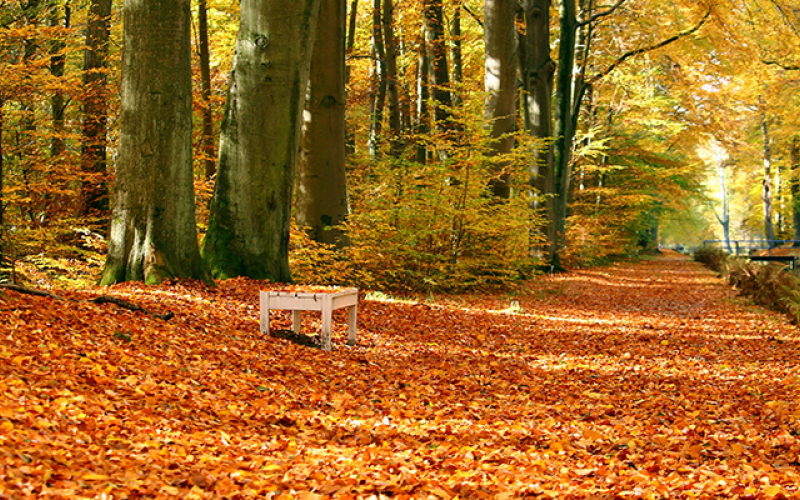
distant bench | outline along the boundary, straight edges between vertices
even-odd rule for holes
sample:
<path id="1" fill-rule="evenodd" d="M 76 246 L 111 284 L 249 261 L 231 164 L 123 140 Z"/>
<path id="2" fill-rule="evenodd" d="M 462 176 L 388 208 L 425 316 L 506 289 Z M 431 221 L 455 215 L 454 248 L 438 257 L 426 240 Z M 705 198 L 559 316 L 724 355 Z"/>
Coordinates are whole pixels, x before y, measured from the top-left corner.
<path id="1" fill-rule="evenodd" d="M 789 264 L 790 269 L 794 270 L 796 268 L 797 256 L 747 256 L 751 261 L 762 262 L 781 262 Z"/>

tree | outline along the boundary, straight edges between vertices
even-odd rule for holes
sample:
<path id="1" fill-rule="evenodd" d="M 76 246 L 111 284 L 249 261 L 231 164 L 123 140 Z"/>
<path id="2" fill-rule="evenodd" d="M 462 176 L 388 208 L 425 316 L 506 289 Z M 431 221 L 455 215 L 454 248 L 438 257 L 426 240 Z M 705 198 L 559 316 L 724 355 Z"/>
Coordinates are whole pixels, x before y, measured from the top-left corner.
<path id="1" fill-rule="evenodd" d="M 108 188 L 105 176 L 107 168 L 107 150 L 108 93 L 107 89 L 108 47 L 110 36 L 110 19 L 112 8 L 112 0 L 90 0 L 86 32 L 86 47 L 84 51 L 84 75 L 83 126 L 81 142 L 81 169 L 85 177 L 82 189 L 82 215 L 101 215 L 109 209 Z"/>
<path id="2" fill-rule="evenodd" d="M 210 179 L 216 174 L 216 162 L 215 153 L 211 96 L 212 90 L 211 85 L 207 11 L 207 0 L 199 0 L 198 7 L 198 51 L 201 72 L 202 118 L 203 125 L 201 141 L 204 159 L 203 160 L 206 179 Z"/>
<path id="3" fill-rule="evenodd" d="M 127 0 L 124 6 L 124 27 L 120 137 L 114 204 L 108 255 L 100 282 L 106 284 L 130 280 L 143 280 L 147 283 L 157 283 L 171 277 L 207 279 L 198 249 L 194 207 L 191 124 L 192 120 L 191 95 L 190 28 L 191 20 L 188 0 Z"/>
<path id="4" fill-rule="evenodd" d="M 513 133 L 516 128 L 516 113 L 517 77 L 515 56 L 516 46 L 516 33 L 515 26 L 516 0 L 486 0 L 484 4 L 485 50 L 485 89 L 487 93 L 485 108 L 486 119 L 490 122 L 492 142 L 491 151 L 493 155 L 501 155 L 510 153 L 514 145 Z M 506 199 L 510 197 L 510 176 L 503 171 L 503 163 L 497 166 L 497 176 L 491 183 L 492 194 L 496 197 Z"/>
<path id="5" fill-rule="evenodd" d="M 553 78 L 556 66 L 550 55 L 550 0 L 529 0 L 524 7 L 525 28 L 524 45 L 524 65 L 521 69 L 526 101 L 525 110 L 527 114 L 526 123 L 532 136 L 541 141 L 542 146 L 537 149 L 529 169 L 530 175 L 529 183 L 535 191 L 531 204 L 532 208 L 537 209 L 543 206 L 545 210 L 547 225 L 544 231 L 544 236 L 549 245 L 546 251 L 548 263 L 552 261 L 556 251 L 555 218 L 555 206 L 552 194 L 554 190 L 552 136 L 553 138 L 552 114 Z"/>
<path id="6" fill-rule="evenodd" d="M 800 247 L 800 138 L 794 137 L 791 142 L 790 149 L 790 165 L 791 177 L 790 186 L 792 197 L 792 212 L 794 235 L 794 241 L 793 246 Z"/>
<path id="7" fill-rule="evenodd" d="M 322 0 L 314 50 L 311 65 L 301 149 L 301 157 L 298 163 L 296 217 L 298 228 L 307 229 L 312 240 L 342 247 L 349 243 L 347 236 L 338 226 L 344 221 L 348 213 L 347 182 L 345 170 L 345 70 L 344 62 L 345 39 L 345 11 L 346 5 L 344 0 Z"/>
<path id="8" fill-rule="evenodd" d="M 211 205 L 208 231 L 203 242 L 203 258 L 216 278 L 242 276 L 279 281 L 291 281 L 288 261 L 290 216 L 302 119 L 320 0 L 243 0 L 241 4 L 240 24 L 221 135 L 217 177 Z"/>

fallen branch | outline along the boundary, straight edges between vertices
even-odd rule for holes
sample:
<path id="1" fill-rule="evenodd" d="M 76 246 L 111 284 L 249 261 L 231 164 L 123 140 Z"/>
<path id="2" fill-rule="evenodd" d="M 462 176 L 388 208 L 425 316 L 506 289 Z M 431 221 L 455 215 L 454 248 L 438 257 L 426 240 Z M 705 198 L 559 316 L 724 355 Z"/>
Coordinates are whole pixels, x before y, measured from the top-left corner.
<path id="1" fill-rule="evenodd" d="M 98 304 L 110 303 L 129 310 L 137 312 L 141 312 L 166 321 L 174 317 L 174 313 L 170 312 L 163 314 L 155 313 L 144 308 L 134 303 L 115 297 L 106 295 L 102 295 L 88 300 L 88 301 Z"/>
<path id="2" fill-rule="evenodd" d="M 24 287 L 24 286 L 12 283 L 0 283 L 0 288 L 8 289 L 20 293 L 51 298 L 59 300 L 67 300 L 62 297 L 45 291 Z"/>
<path id="3" fill-rule="evenodd" d="M 162 320 L 168 320 L 175 316 L 171 311 L 164 314 L 155 313 L 144 308 L 136 304 L 117 297 L 102 295 L 88 300 L 88 302 L 99 304 L 110 303 L 129 310 L 137 312 L 141 312 Z M 20 293 L 51 298 L 58 300 L 70 300 L 78 302 L 76 299 L 69 299 L 41 290 L 29 288 L 21 285 L 10 283 L 0 283 L 0 288 L 11 290 Z"/>

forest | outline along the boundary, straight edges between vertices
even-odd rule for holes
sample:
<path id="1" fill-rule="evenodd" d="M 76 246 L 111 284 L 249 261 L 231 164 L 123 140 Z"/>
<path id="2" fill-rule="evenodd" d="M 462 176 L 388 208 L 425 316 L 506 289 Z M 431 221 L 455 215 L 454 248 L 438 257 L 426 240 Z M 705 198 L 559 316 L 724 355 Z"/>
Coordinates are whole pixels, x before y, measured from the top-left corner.
<path id="1" fill-rule="evenodd" d="M 800 6 L 793 0 L 80 0 L 0 0 L 0 499 L 392 499 L 780 500 L 800 497 L 800 274 L 795 267 L 800 251 L 800 109 Z M 329 304 L 300 311 L 269 308 L 269 294 Z M 331 312 L 333 297 L 347 297 L 346 307 Z"/>
<path id="2" fill-rule="evenodd" d="M 5 1 L 0 15 L 0 134 L 1 156 L 0 252 L 5 273 L 44 273 L 44 279 L 69 287 L 137 279 L 157 283 L 168 277 L 225 278 L 236 276 L 420 290 L 453 290 L 505 284 L 534 275 L 537 269 L 584 267 L 671 244 L 692 249 L 705 239 L 792 240 L 798 219 L 796 169 L 800 156 L 795 120 L 800 32 L 797 7 L 783 0 L 684 2 L 637 1 L 599 2 L 422 1 L 396 5 L 391 1 L 312 2 L 292 16 L 299 24 L 274 23 L 262 2 L 204 2 L 137 9 L 108 0 L 64 1 Z"/>

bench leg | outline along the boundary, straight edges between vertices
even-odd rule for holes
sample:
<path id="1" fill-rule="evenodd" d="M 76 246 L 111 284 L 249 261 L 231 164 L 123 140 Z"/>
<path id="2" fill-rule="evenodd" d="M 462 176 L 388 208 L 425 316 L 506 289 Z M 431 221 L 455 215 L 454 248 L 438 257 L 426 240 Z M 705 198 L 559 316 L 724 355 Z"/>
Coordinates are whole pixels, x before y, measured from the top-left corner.
<path id="1" fill-rule="evenodd" d="M 351 346 L 356 345 L 357 321 L 357 304 L 355 304 L 348 308 L 348 340 L 347 344 Z"/>
<path id="2" fill-rule="evenodd" d="M 269 295 L 265 292 L 260 292 L 260 333 L 269 335 Z"/>
<path id="3" fill-rule="evenodd" d="M 321 346 L 323 350 L 329 351 L 331 350 L 332 302 L 330 297 L 324 297 L 321 312 L 322 317 Z"/>
<path id="4" fill-rule="evenodd" d="M 295 334 L 300 334 L 302 331 L 302 312 L 298 310 L 292 310 L 292 322 L 293 330 Z"/>

